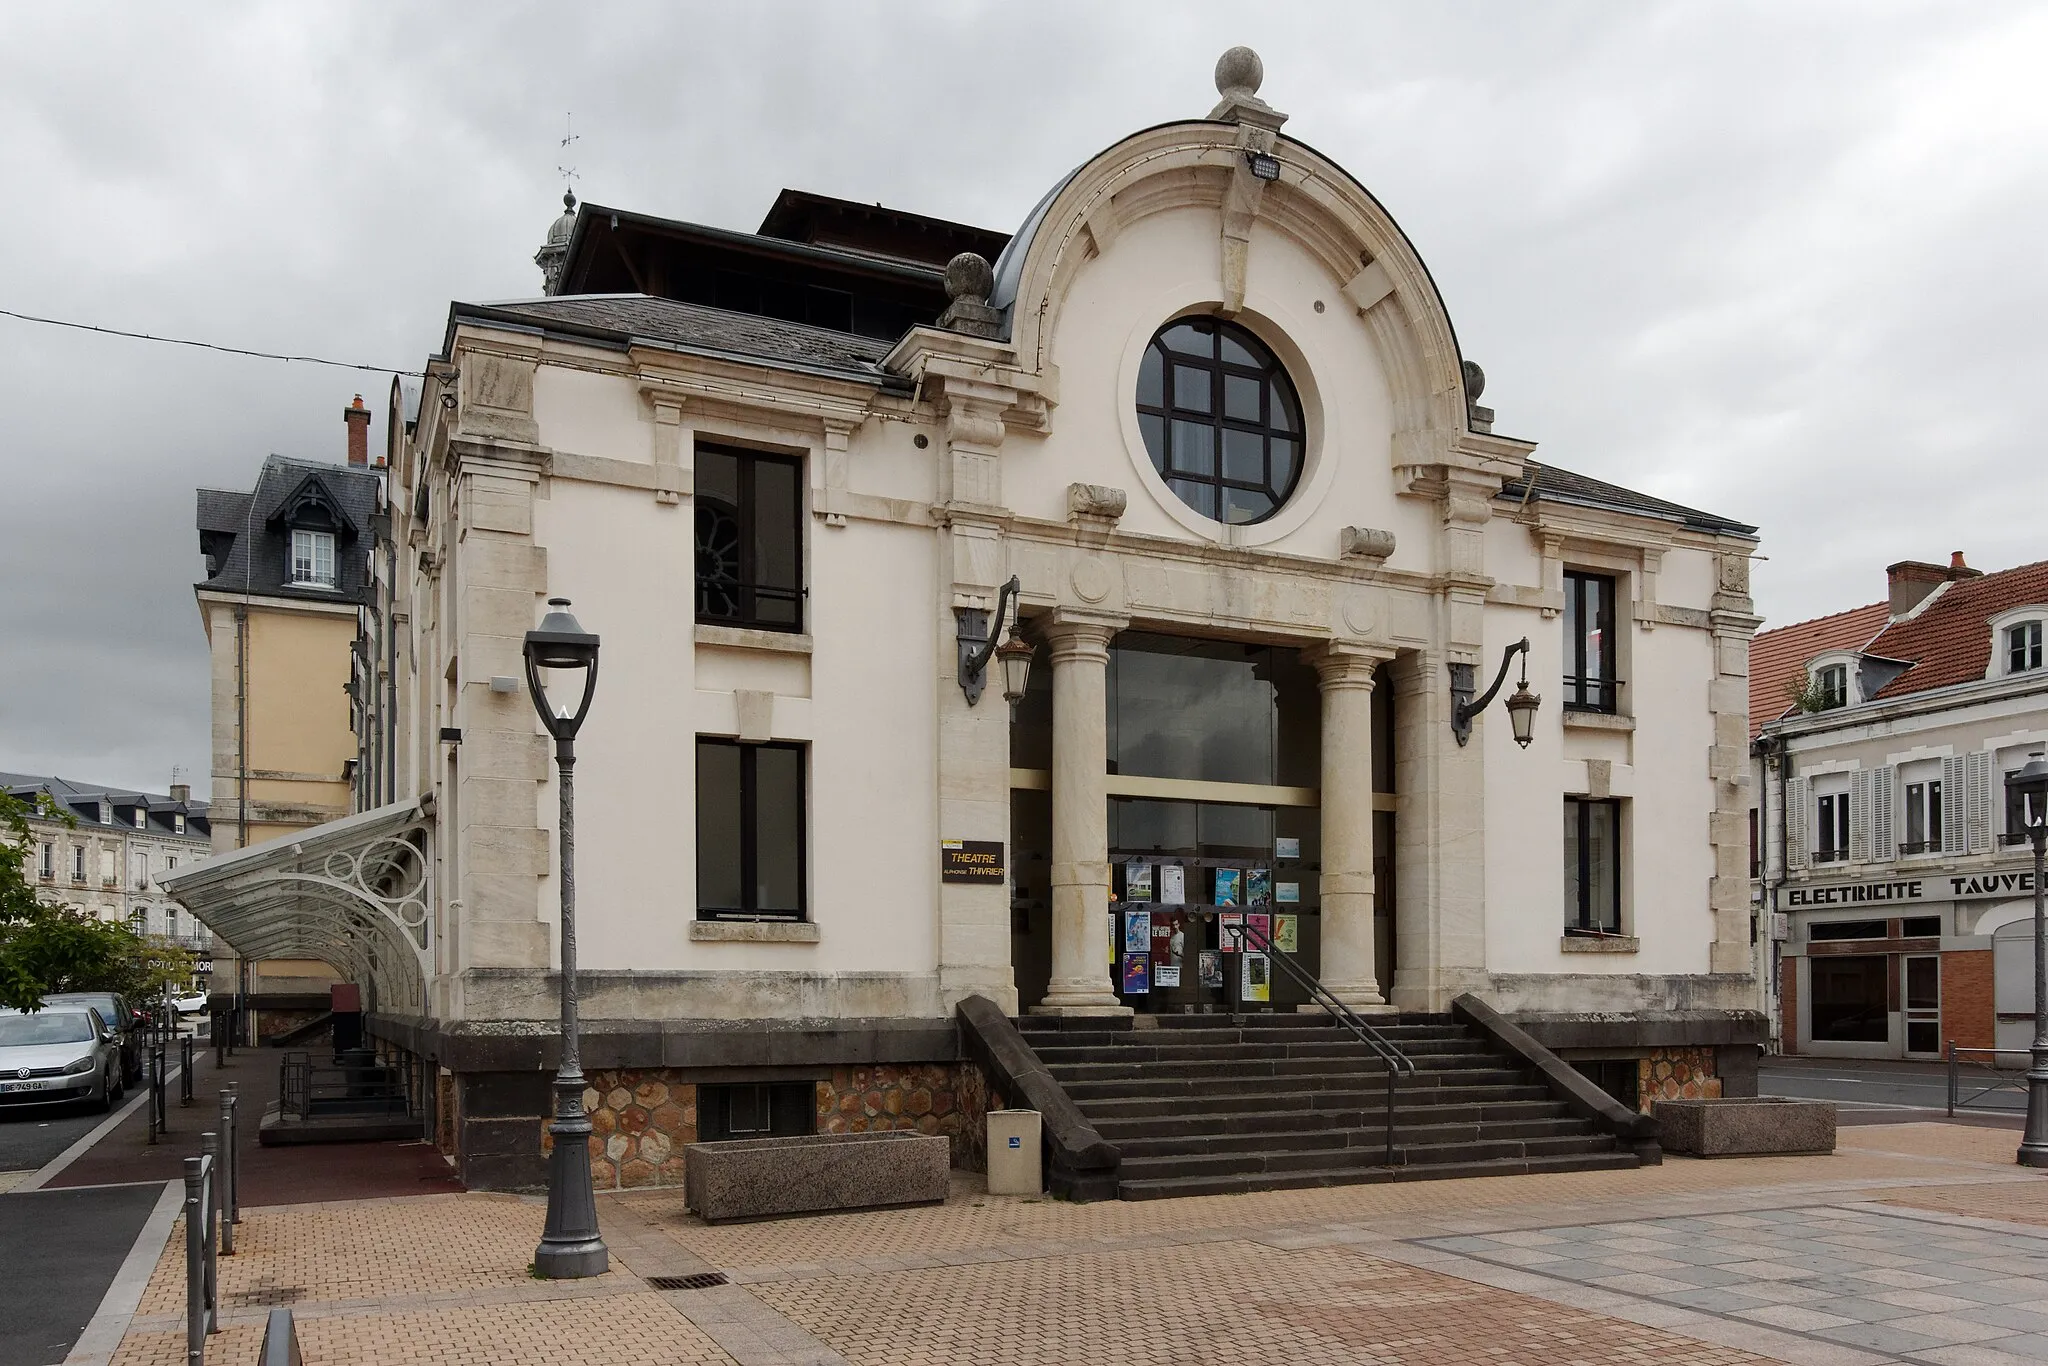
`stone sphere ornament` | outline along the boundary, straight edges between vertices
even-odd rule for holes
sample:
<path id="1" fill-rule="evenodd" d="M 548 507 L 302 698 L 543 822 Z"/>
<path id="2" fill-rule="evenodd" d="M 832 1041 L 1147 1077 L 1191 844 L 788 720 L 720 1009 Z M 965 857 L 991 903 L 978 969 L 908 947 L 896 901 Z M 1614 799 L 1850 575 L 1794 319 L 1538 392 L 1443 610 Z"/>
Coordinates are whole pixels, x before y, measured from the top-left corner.
<path id="1" fill-rule="evenodd" d="M 1230 48 L 1219 59 L 1215 68 L 1215 83 L 1219 94 L 1227 96 L 1235 93 L 1256 94 L 1263 80 L 1263 63 L 1257 53 L 1249 47 L 1240 45 Z"/>
<path id="2" fill-rule="evenodd" d="M 945 288 L 949 299 L 964 299 L 976 302 L 986 302 L 995 287 L 992 267 L 986 259 L 976 253 L 964 252 L 952 258 L 945 268 Z"/>

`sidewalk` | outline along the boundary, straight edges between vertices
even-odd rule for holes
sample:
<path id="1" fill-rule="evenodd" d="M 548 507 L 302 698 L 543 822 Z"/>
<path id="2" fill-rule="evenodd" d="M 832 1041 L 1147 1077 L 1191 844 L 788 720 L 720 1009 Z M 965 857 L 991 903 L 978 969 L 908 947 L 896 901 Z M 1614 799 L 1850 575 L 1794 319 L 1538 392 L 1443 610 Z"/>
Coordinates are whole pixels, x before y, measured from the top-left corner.
<path id="1" fill-rule="evenodd" d="M 945 1206 L 708 1228 L 683 1212 L 680 1191 L 639 1191 L 599 1199 L 614 1270 L 590 1281 L 550 1283 L 526 1273 L 545 1213 L 539 1200 L 491 1194 L 444 1194 L 250 1209 L 221 1277 L 226 1330 L 208 1345 L 214 1361 L 252 1361 L 269 1306 L 292 1306 L 308 1363 L 719 1363 L 1030 1364 L 1331 1363 L 1674 1363 L 1703 1366 L 1783 1360 L 1849 1366 L 1902 1359 L 1932 1366 L 2005 1366 L 2048 1359 L 2048 1177 L 2014 1166 L 2009 1132 L 1920 1122 L 1845 1131 L 1833 1157 L 1669 1161 L 1657 1168 L 1086 1205 L 990 1196 L 963 1176 Z M 121 1366 L 182 1360 L 182 1262 L 174 1233 L 115 1361 Z M 658 1289 L 649 1278 L 723 1273 L 729 1283 L 701 1290 Z"/>

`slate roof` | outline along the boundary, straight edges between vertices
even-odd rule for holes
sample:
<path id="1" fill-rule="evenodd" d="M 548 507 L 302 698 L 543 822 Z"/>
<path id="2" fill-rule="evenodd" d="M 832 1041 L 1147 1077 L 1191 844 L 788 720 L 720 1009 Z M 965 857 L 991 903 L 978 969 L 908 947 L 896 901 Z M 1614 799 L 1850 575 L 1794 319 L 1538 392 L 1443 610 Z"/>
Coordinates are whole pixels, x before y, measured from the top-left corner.
<path id="1" fill-rule="evenodd" d="M 1622 512 L 1676 522 L 1688 528 L 1714 534 L 1755 535 L 1756 527 L 1532 460 L 1527 462 L 1528 478 L 1507 480 L 1500 497 L 1520 504 L 1529 493 L 1529 483 L 1534 482 L 1534 499 Z"/>
<path id="2" fill-rule="evenodd" d="M 369 601 L 370 583 L 367 553 L 372 541 L 370 520 L 378 504 L 380 473 L 366 468 L 271 455 L 264 462 L 253 491 L 197 490 L 196 522 L 203 554 L 213 558 L 212 572 L 197 588 L 328 602 L 357 603 Z M 289 583 L 290 528 L 281 518 L 304 491 L 334 506 L 343 525 L 336 532 L 336 588 L 325 589 Z"/>
<path id="3" fill-rule="evenodd" d="M 1749 714 L 1751 739 L 1757 738 L 1766 723 L 1785 717 L 1792 709 L 1788 691 L 1794 684 L 1804 687 L 1808 660 L 1830 651 L 1863 652 L 1890 621 L 1889 604 L 1882 602 L 1762 632 L 1751 640 L 1749 660 Z"/>
<path id="4" fill-rule="evenodd" d="M 1918 614 L 1891 625 L 1868 644 L 1867 652 L 1889 659 L 1911 662 L 1911 667 L 1880 689 L 1873 700 L 1885 700 L 1985 678 L 1994 646 L 1989 621 L 2012 608 L 2048 603 L 2048 561 L 1949 582 Z"/>
<path id="5" fill-rule="evenodd" d="M 177 802 L 168 795 L 76 783 L 61 777 L 0 772 L 0 790 L 22 799 L 40 791 L 48 791 L 55 801 L 78 817 L 81 828 L 112 827 L 134 831 L 132 816 L 123 821 L 116 810 L 109 812 L 111 819 L 102 823 L 87 807 L 103 799 L 113 808 L 132 808 L 139 804 L 149 810 L 148 825 L 142 833 L 176 835 L 171 816 L 182 811 L 188 817 L 183 837 L 206 840 L 210 829 L 207 818 L 208 804 L 202 801 Z"/>
<path id="6" fill-rule="evenodd" d="M 466 320 L 538 328 L 548 332 L 625 345 L 654 345 L 706 356 L 755 362 L 830 377 L 907 389 L 910 381 L 883 370 L 880 363 L 895 343 L 806 324 L 652 296 L 650 295 L 569 295 L 485 304 L 457 303 L 451 306 L 448 343 L 458 322 Z"/>

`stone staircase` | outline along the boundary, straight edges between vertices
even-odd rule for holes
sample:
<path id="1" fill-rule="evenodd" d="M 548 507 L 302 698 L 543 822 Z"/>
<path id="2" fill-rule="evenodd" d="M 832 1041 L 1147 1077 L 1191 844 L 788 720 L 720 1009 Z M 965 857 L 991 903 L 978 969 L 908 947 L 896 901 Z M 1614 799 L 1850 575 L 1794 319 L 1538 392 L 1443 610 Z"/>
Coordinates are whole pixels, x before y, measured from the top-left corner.
<path id="1" fill-rule="evenodd" d="M 1137 1199 L 1386 1181 L 1637 1167 L 1639 1156 L 1596 1120 L 1575 1115 L 1532 1066 L 1493 1050 L 1485 1033 L 1448 1015 L 1408 1016 L 1378 1026 L 1382 1035 L 1416 1063 L 1416 1075 L 1398 1078 L 1392 1128 L 1395 1165 L 1387 1166 L 1386 1066 L 1366 1045 L 1328 1016 L 1274 1014 L 1150 1016 L 1145 1028 L 1120 1019 L 1027 1017 L 1016 1022 L 1022 1036 L 1094 1129 L 1121 1152 L 1118 1194 Z"/>

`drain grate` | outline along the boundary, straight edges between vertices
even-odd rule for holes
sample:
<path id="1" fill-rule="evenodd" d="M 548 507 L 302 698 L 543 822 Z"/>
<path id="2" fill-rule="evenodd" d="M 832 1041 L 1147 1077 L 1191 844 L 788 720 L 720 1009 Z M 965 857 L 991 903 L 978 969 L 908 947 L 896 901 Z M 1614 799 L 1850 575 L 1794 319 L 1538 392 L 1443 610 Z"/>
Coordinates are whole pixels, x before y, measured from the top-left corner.
<path id="1" fill-rule="evenodd" d="M 728 1278 L 723 1273 L 709 1272 L 680 1276 L 656 1276 L 647 1278 L 647 1284 L 654 1289 L 666 1291 L 687 1290 L 700 1290 L 728 1284 Z"/>

